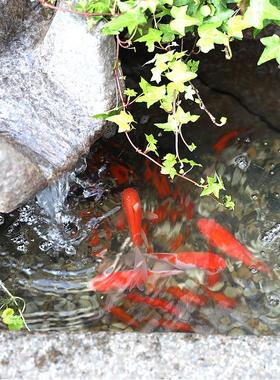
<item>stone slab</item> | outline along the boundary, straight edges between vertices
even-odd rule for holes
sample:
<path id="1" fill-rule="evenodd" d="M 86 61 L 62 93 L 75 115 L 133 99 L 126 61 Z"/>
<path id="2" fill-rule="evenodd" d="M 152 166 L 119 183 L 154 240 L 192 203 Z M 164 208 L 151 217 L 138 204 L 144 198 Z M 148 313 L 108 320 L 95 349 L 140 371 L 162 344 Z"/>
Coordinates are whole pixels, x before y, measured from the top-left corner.
<path id="1" fill-rule="evenodd" d="M 168 333 L 154 333 L 150 334 L 132 333 L 92 333 L 88 332 L 74 333 L 65 332 L 61 333 L 35 334 L 14 333 L 2 332 L 0 336 L 0 363 L 1 367 L 0 378 L 12 380 L 32 379 L 45 380 L 96 380 L 100 379 L 105 380 L 113 379 L 120 380 L 145 379 L 154 380 L 216 380 L 220 379 L 265 380 L 280 379 L 280 339 L 276 337 L 240 337 L 204 336 Z"/>

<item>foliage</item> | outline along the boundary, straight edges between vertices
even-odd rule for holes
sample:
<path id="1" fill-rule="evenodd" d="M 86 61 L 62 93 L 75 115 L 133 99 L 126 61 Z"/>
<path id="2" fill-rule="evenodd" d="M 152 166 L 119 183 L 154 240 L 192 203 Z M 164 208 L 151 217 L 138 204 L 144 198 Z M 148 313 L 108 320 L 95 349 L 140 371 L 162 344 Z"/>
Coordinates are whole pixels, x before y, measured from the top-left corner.
<path id="1" fill-rule="evenodd" d="M 3 323 L 7 326 L 9 330 L 15 331 L 20 330 L 25 327 L 29 332 L 29 329 L 24 318 L 23 314 L 25 307 L 25 303 L 22 298 L 13 296 L 0 279 L 0 287 L 2 291 L 6 296 L 0 300 L 0 316 Z"/>
<path id="2" fill-rule="evenodd" d="M 195 57 L 198 51 L 206 53 L 214 49 L 217 45 L 222 47 L 225 53 L 225 58 L 229 60 L 232 56 L 230 44 L 234 39 L 242 40 L 244 29 L 252 28 L 255 35 L 269 23 L 280 23 L 280 0 L 274 0 L 124 0 L 77 0 L 75 4 L 75 11 L 87 16 L 89 25 L 93 25 L 101 19 L 106 20 L 102 31 L 107 35 L 112 35 L 116 37 L 117 47 L 117 55 L 115 69 L 115 75 L 122 102 L 119 110 L 114 109 L 112 114 L 103 114 L 103 118 L 117 124 L 120 132 L 125 132 L 136 151 L 154 161 L 153 154 L 159 157 L 158 140 L 152 135 L 146 135 L 147 146 L 144 152 L 135 146 L 128 134 L 136 125 L 133 116 L 128 109 L 133 102 L 142 102 L 148 108 L 157 103 L 166 113 L 166 122 L 154 125 L 165 133 L 170 133 L 174 136 L 175 146 L 175 153 L 168 153 L 157 162 L 161 167 L 161 172 L 173 178 L 177 175 L 183 177 L 202 189 L 201 196 L 209 195 L 219 198 L 220 191 L 225 189 L 222 181 L 216 173 L 199 183 L 193 180 L 187 175 L 193 168 L 202 165 L 190 159 L 189 153 L 197 148 L 191 141 L 186 141 L 184 136 L 191 124 L 196 122 L 199 116 L 191 114 L 186 108 L 184 100 L 195 104 L 207 113 L 213 123 L 220 127 L 226 123 L 226 118 L 222 117 L 219 123 L 208 110 L 192 82 L 197 76 L 199 62 Z M 151 78 L 141 78 L 140 85 L 140 93 L 128 88 L 123 95 L 121 91 L 119 65 L 119 47 L 130 48 L 134 42 L 145 44 L 149 52 L 154 52 L 154 58 L 145 64 L 150 65 Z M 280 38 L 276 35 L 260 39 L 265 48 L 258 62 L 259 65 L 274 58 L 280 64 Z M 191 49 L 186 50 L 182 49 L 183 39 L 186 35 L 193 44 Z M 224 199 L 224 204 L 228 209 L 233 209 L 234 203 L 231 198 L 228 194 Z M 186 150 L 182 158 L 179 152 L 179 140 L 184 143 Z M 122 40 L 119 33 L 125 36 Z"/>

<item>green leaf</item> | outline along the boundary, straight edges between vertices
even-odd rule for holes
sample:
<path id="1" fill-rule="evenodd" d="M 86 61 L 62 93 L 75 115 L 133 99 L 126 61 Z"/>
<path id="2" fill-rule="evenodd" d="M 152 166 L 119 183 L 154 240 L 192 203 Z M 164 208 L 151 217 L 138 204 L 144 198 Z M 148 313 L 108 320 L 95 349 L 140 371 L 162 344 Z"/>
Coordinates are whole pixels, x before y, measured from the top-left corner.
<path id="1" fill-rule="evenodd" d="M 240 15 L 232 17 L 227 21 L 226 27 L 228 36 L 242 39 L 243 37 L 243 30 L 248 28 L 251 26 L 245 19 L 244 21 L 244 17 Z"/>
<path id="2" fill-rule="evenodd" d="M 124 92 L 125 95 L 129 97 L 133 97 L 137 96 L 137 93 L 134 89 L 126 88 Z"/>
<path id="3" fill-rule="evenodd" d="M 226 195 L 224 201 L 224 203 L 225 207 L 229 209 L 230 210 L 234 210 L 235 206 L 235 202 L 233 201 L 231 196 Z"/>
<path id="4" fill-rule="evenodd" d="M 214 44 L 222 44 L 226 46 L 230 45 L 229 44 L 229 37 L 225 34 L 217 29 L 218 26 L 220 26 L 220 23 L 214 23 L 212 24 L 204 24 L 198 27 L 198 33 L 200 37 L 200 38 L 197 43 L 197 44 L 200 48 L 203 53 L 207 53 L 215 47 Z"/>
<path id="5" fill-rule="evenodd" d="M 115 108 L 104 113 L 96 114 L 90 117 L 98 119 L 102 119 L 106 120 L 109 117 L 114 115 L 119 114 L 120 110 L 119 106 L 118 108 Z"/>
<path id="6" fill-rule="evenodd" d="M 271 3 L 269 0 L 250 0 L 250 4 L 244 16 L 244 20 L 249 24 L 253 26 L 258 29 L 262 29 L 264 25 L 264 21 L 267 20 L 272 20 L 279 21 L 280 19 L 280 9 L 273 5 Z"/>
<path id="7" fill-rule="evenodd" d="M 171 8 L 171 16 L 175 19 L 170 22 L 170 28 L 175 31 L 179 33 L 181 36 L 185 35 L 185 28 L 188 27 L 200 24 L 200 20 L 197 18 L 187 15 L 187 11 L 188 7 L 187 5 L 185 6 L 178 7 L 174 6 Z"/>
<path id="8" fill-rule="evenodd" d="M 119 132 L 128 132 L 131 130 L 132 126 L 132 124 L 134 121 L 133 116 L 128 112 L 122 111 L 117 115 L 116 115 L 106 118 L 106 120 L 113 122 L 117 124 L 119 128 Z"/>
<path id="9" fill-rule="evenodd" d="M 21 317 L 22 316 L 17 315 L 13 315 L 15 316 L 12 316 L 8 325 L 9 330 L 16 331 L 17 331 L 23 328 L 24 327 L 24 323 Z"/>
<path id="10" fill-rule="evenodd" d="M 175 116 L 173 115 L 169 115 L 168 117 L 168 121 L 165 123 L 156 123 L 155 126 L 156 126 L 161 129 L 162 129 L 166 132 L 176 132 L 178 128 L 179 124 Z"/>
<path id="11" fill-rule="evenodd" d="M 177 163 L 176 156 L 170 153 L 168 153 L 163 159 L 163 164 L 162 162 L 163 167 L 161 169 L 161 173 L 167 175 L 169 175 L 171 178 L 172 179 L 176 176 L 177 172 L 175 168 L 174 167 L 176 164 Z"/>
<path id="12" fill-rule="evenodd" d="M 148 51 L 151 52 L 153 52 L 155 48 L 155 43 L 157 43 L 161 42 L 161 37 L 163 33 L 163 32 L 157 29 L 151 28 L 149 28 L 147 33 L 141 37 L 137 39 L 136 38 L 136 42 L 146 42 L 146 46 L 148 47 Z"/>
<path id="13" fill-rule="evenodd" d="M 2 316 L 3 323 L 8 324 L 10 323 L 10 321 L 14 314 L 14 310 L 11 308 L 6 308 L 3 312 L 1 318 Z"/>
<path id="14" fill-rule="evenodd" d="M 192 167 L 199 166 L 197 167 L 202 167 L 202 165 L 198 163 L 195 162 L 195 161 L 187 159 L 188 158 L 185 158 L 180 161 L 184 163 L 185 163 L 191 166 Z"/>
<path id="15" fill-rule="evenodd" d="M 178 106 L 175 115 L 175 117 L 177 121 L 180 125 L 186 124 L 190 122 L 196 122 L 199 118 L 201 116 L 197 115 L 191 115 L 189 111 L 187 112 L 186 112 L 181 108 L 183 107 Z"/>
<path id="16" fill-rule="evenodd" d="M 163 43 L 167 43 L 171 42 L 175 39 L 175 35 L 171 28 L 169 24 L 158 24 L 159 28 L 162 32 L 163 33 L 162 37 L 162 41 Z"/>
<path id="17" fill-rule="evenodd" d="M 153 86 L 148 83 L 144 78 L 141 78 L 140 86 L 143 92 L 143 95 L 136 99 L 136 102 L 143 102 L 147 103 L 147 108 L 148 108 L 155 103 L 161 100 L 165 96 L 166 92 L 166 87 L 165 85 L 161 86 Z"/>
<path id="18" fill-rule="evenodd" d="M 225 190 L 223 182 L 220 176 L 216 173 L 215 174 L 213 177 L 208 176 L 207 179 L 207 187 L 204 188 L 200 195 L 201 196 L 205 196 L 213 194 L 216 198 L 219 198 L 219 194 L 221 190 Z"/>
<path id="19" fill-rule="evenodd" d="M 125 13 L 124 13 L 119 16 L 115 18 L 114 18 L 104 26 L 102 30 L 105 34 L 110 35 L 116 35 L 123 31 L 126 27 L 127 28 L 130 35 L 131 35 L 136 28 L 140 25 L 146 23 L 146 18 L 144 14 L 140 8 L 134 8 Z"/>
<path id="20" fill-rule="evenodd" d="M 145 134 L 146 139 L 148 143 L 148 145 L 145 151 L 146 153 L 151 151 L 154 152 L 158 157 L 159 155 L 157 151 L 157 144 L 158 140 L 154 138 L 155 137 L 151 134 L 149 135 Z"/>
<path id="21" fill-rule="evenodd" d="M 270 60 L 275 59 L 276 59 L 277 63 L 280 64 L 280 38 L 278 35 L 274 34 L 273 36 L 267 37 L 261 39 L 261 43 L 265 46 L 265 48 L 257 64 L 260 65 Z"/>
<path id="22" fill-rule="evenodd" d="M 170 66 L 172 70 L 170 72 L 166 73 L 166 77 L 171 81 L 179 85 L 184 85 L 185 82 L 190 81 L 197 77 L 197 74 L 193 72 L 189 69 L 188 65 L 183 62 L 183 61 L 180 60 L 175 62 Z"/>

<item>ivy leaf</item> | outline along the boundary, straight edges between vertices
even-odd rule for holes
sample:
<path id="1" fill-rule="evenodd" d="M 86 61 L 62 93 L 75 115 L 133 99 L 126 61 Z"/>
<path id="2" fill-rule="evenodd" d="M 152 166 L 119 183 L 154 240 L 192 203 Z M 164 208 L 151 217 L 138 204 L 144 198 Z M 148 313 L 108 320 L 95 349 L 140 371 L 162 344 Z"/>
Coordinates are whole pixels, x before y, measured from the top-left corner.
<path id="1" fill-rule="evenodd" d="M 148 47 L 148 52 L 153 52 L 155 48 L 155 43 L 157 43 L 161 42 L 161 35 L 164 33 L 161 31 L 153 28 L 149 28 L 148 31 L 148 33 L 141 37 L 137 39 L 136 38 L 136 42 L 146 42 L 146 46 Z"/>
<path id="2" fill-rule="evenodd" d="M 161 100 L 165 95 L 166 91 L 166 87 L 165 85 L 161 86 L 153 86 L 148 83 L 144 78 L 141 78 L 140 86 L 143 92 L 143 95 L 136 99 L 136 102 L 146 102 L 147 104 L 147 108 L 148 108 L 155 103 Z"/>
<path id="3" fill-rule="evenodd" d="M 159 28 L 162 32 L 163 33 L 162 37 L 162 41 L 163 43 L 167 43 L 171 42 L 175 39 L 175 35 L 171 28 L 169 24 L 159 24 Z"/>
<path id="4" fill-rule="evenodd" d="M 227 21 L 226 27 L 228 36 L 242 39 L 243 37 L 243 30 L 248 28 L 251 26 L 245 19 L 244 21 L 244 17 L 240 15 L 232 17 Z"/>
<path id="5" fill-rule="evenodd" d="M 224 201 L 224 203 L 225 207 L 229 209 L 230 210 L 234 210 L 235 206 L 235 202 L 233 201 L 231 196 L 226 195 Z"/>
<path id="6" fill-rule="evenodd" d="M 208 176 L 207 179 L 207 187 L 204 188 L 200 195 L 200 196 L 204 196 L 213 194 L 216 198 L 219 198 L 219 194 L 221 190 L 225 190 L 225 188 L 222 180 L 220 176 L 216 173 L 215 174 L 213 177 Z"/>
<path id="7" fill-rule="evenodd" d="M 111 35 L 116 35 L 118 34 L 126 28 L 127 28 L 130 35 L 131 35 L 136 28 L 140 25 L 146 23 L 146 18 L 144 14 L 140 8 L 134 8 L 125 13 L 124 13 L 119 16 L 115 18 L 114 18 L 104 26 L 102 30 L 104 34 Z"/>
<path id="8" fill-rule="evenodd" d="M 162 174 L 169 175 L 171 178 L 172 180 L 176 175 L 177 173 L 175 168 L 173 167 L 176 165 L 177 161 L 175 155 L 168 153 L 168 154 L 164 156 L 161 171 Z"/>
<path id="9" fill-rule="evenodd" d="M 141 0 L 139 3 L 139 7 L 143 9 L 144 11 L 148 9 L 153 13 L 155 13 L 157 7 L 160 3 L 160 1 L 158 0 Z"/>
<path id="10" fill-rule="evenodd" d="M 226 46 L 230 45 L 229 44 L 229 37 L 225 34 L 217 29 L 220 25 L 220 23 L 207 24 L 204 24 L 198 27 L 198 33 L 200 37 L 200 38 L 197 43 L 197 44 L 200 48 L 203 53 L 207 53 L 215 47 L 214 44 L 222 44 Z"/>
<path id="11" fill-rule="evenodd" d="M 184 96 L 187 101 L 188 99 L 194 101 L 194 95 L 196 95 L 196 93 L 192 87 L 191 85 L 185 87 L 185 92 Z"/>
<path id="12" fill-rule="evenodd" d="M 168 121 L 165 123 L 156 123 L 155 126 L 156 126 L 161 129 L 162 129 L 166 132 L 176 132 L 179 125 L 178 122 L 174 116 L 175 115 L 169 115 L 168 117 Z"/>
<path id="13" fill-rule="evenodd" d="M 184 6 L 179 7 L 173 6 L 171 9 L 171 16 L 175 19 L 170 22 L 170 28 L 178 33 L 183 36 L 185 33 L 185 28 L 188 27 L 200 24 L 200 20 L 197 18 L 187 15 L 187 10 L 188 6 L 186 5 Z"/>
<path id="14" fill-rule="evenodd" d="M 188 66 L 183 61 L 179 60 L 178 60 L 171 65 L 171 71 L 167 73 L 166 72 L 166 77 L 171 81 L 180 86 L 181 85 L 179 84 L 184 85 L 185 82 L 190 81 L 197 77 L 197 74 L 191 71 L 190 70 Z"/>
<path id="15" fill-rule="evenodd" d="M 148 143 L 147 147 L 145 152 L 154 152 L 158 157 L 159 155 L 157 151 L 157 144 L 158 140 L 154 138 L 155 137 L 151 134 L 149 135 L 145 134 L 146 139 Z"/>
<path id="16" fill-rule="evenodd" d="M 9 330 L 16 331 L 17 331 L 23 328 L 24 327 L 24 323 L 20 315 L 16 315 L 12 316 L 8 325 Z"/>
<path id="17" fill-rule="evenodd" d="M 199 118 L 201 116 L 197 115 L 191 115 L 189 111 L 187 112 L 186 112 L 181 108 L 183 107 L 178 106 L 175 115 L 175 117 L 177 121 L 180 125 L 189 123 L 190 122 L 196 122 Z"/>
<path id="18" fill-rule="evenodd" d="M 244 16 L 244 19 L 251 25 L 258 29 L 262 29 L 264 25 L 264 20 L 272 20 L 279 21 L 280 19 L 280 9 L 273 5 L 271 3 L 269 0 L 250 0 L 250 4 Z"/>
<path id="19" fill-rule="evenodd" d="M 90 117 L 98 119 L 102 119 L 106 120 L 109 117 L 114 115 L 119 114 L 120 110 L 120 109 L 121 108 L 117 107 L 113 109 L 103 113 L 93 115 L 93 116 Z"/>
<path id="20" fill-rule="evenodd" d="M 134 122 L 134 119 L 132 115 L 128 112 L 126 112 L 122 110 L 118 115 L 111 116 L 105 119 L 112 122 L 113 122 L 118 125 L 119 129 L 119 132 L 128 132 L 130 131 L 132 127 L 132 123 Z"/>
<path id="21" fill-rule="evenodd" d="M 184 163 L 185 163 L 191 166 L 192 168 L 196 166 L 201 167 L 202 167 L 202 165 L 198 163 L 195 162 L 195 161 L 187 159 L 188 158 L 185 158 L 180 161 Z"/>
<path id="22" fill-rule="evenodd" d="M 193 143 L 189 145 L 187 145 L 187 146 L 190 151 L 192 152 L 198 147 Z"/>
<path id="23" fill-rule="evenodd" d="M 124 92 L 125 95 L 129 97 L 134 97 L 138 94 L 137 93 L 134 89 L 126 88 Z"/>
<path id="24" fill-rule="evenodd" d="M 280 38 L 278 35 L 274 34 L 273 36 L 267 37 L 261 39 L 261 43 L 265 46 L 265 48 L 257 64 L 260 65 L 270 60 L 275 59 L 276 59 L 277 63 L 280 64 Z"/>

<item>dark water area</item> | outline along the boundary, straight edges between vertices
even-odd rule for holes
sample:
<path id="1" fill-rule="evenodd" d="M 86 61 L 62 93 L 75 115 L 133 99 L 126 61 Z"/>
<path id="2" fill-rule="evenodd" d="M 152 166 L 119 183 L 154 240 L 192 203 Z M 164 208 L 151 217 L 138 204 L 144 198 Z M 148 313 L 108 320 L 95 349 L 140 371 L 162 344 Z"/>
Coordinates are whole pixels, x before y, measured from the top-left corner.
<path id="1" fill-rule="evenodd" d="M 236 202 L 235 211 L 228 211 L 211 197 L 199 197 L 200 190 L 181 179 L 169 180 L 161 174 L 158 167 L 137 155 L 124 136 L 119 135 L 109 139 L 102 139 L 94 145 L 88 157 L 81 159 L 74 172 L 66 175 L 56 184 L 40 193 L 36 199 L 9 215 L 2 215 L 0 221 L 0 278 L 12 292 L 26 300 L 25 318 L 30 329 L 36 331 L 89 329 L 93 331 L 168 331 L 234 335 L 274 335 L 280 332 L 280 213 L 280 136 L 259 117 L 251 113 L 228 95 L 213 92 L 205 84 L 205 78 L 196 85 L 203 92 L 212 111 L 225 113 L 229 120 L 227 129 L 214 127 L 203 114 L 197 126 L 190 126 L 185 136 L 200 147 L 190 157 L 204 166 L 189 172 L 190 176 L 196 180 L 216 172 L 223 178 L 227 192 Z M 162 122 L 164 117 L 155 107 L 148 113 L 138 105 L 134 113 L 145 133 L 151 133 L 154 122 Z M 139 196 L 131 208 L 133 216 L 127 219 L 124 195 L 127 188 L 136 190 Z M 172 137 L 161 136 L 156 131 L 162 153 L 168 152 L 173 145 Z M 144 135 L 133 132 L 130 136 L 138 147 L 144 148 Z M 123 66 L 129 86 L 133 87 L 135 76 L 129 67 Z M 136 225 L 140 210 L 142 214 L 140 235 L 134 235 L 130 225 Z M 221 137 L 235 131 L 230 139 Z M 280 96 L 275 90 L 273 96 Z"/>

